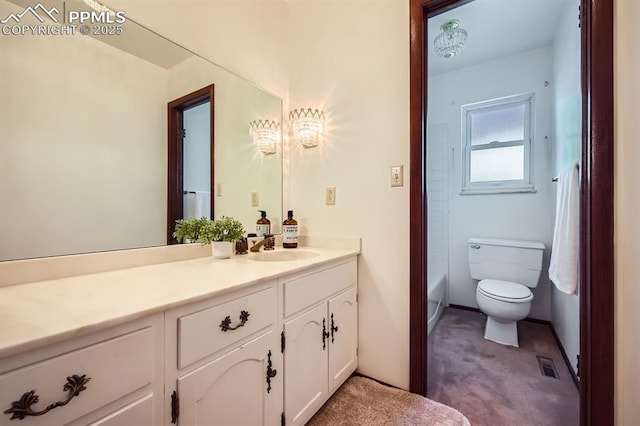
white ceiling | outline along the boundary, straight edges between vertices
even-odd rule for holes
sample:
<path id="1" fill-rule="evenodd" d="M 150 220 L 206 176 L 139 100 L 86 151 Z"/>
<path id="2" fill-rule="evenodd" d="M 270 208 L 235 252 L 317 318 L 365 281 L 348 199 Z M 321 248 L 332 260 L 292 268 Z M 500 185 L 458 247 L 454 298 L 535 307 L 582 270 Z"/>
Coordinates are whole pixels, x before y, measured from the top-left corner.
<path id="1" fill-rule="evenodd" d="M 569 7 L 575 8 L 577 30 L 579 0 L 476 0 L 465 5 L 430 18 L 428 24 L 428 57 L 429 75 L 436 75 L 529 50 L 551 45 L 556 32 L 556 26 L 562 13 Z M 440 31 L 440 26 L 449 19 L 459 19 L 460 27 L 468 31 L 468 38 L 462 53 L 450 59 L 444 59 L 435 55 L 432 42 Z"/>

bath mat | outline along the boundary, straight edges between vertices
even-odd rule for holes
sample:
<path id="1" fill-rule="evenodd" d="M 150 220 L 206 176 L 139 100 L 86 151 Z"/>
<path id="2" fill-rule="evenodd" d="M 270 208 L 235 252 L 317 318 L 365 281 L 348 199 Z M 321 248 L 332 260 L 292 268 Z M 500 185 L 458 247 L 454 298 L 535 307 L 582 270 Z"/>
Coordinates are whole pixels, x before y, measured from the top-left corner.
<path id="1" fill-rule="evenodd" d="M 349 379 L 344 384 L 309 422 L 306 426 L 355 426 L 359 425 L 376 426 L 421 426 L 425 425 L 442 426 L 470 426 L 469 422 L 459 411 L 421 396 L 380 384 L 373 380 L 364 377 L 354 376 Z"/>

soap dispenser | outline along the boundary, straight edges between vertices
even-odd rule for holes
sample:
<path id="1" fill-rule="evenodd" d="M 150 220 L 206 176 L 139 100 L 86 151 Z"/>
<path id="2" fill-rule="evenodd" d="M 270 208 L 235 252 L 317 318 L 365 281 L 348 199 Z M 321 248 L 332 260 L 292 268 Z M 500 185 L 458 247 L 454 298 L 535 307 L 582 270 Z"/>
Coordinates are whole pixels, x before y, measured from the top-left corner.
<path id="1" fill-rule="evenodd" d="M 266 217 L 266 211 L 260 210 L 261 216 L 257 221 L 256 227 L 256 231 L 257 235 L 261 237 L 267 234 L 270 234 L 270 222 Z"/>
<path id="2" fill-rule="evenodd" d="M 298 230 L 297 221 L 293 217 L 293 211 L 289 209 L 288 214 L 288 218 L 283 223 L 283 248 L 297 248 L 298 242 Z"/>

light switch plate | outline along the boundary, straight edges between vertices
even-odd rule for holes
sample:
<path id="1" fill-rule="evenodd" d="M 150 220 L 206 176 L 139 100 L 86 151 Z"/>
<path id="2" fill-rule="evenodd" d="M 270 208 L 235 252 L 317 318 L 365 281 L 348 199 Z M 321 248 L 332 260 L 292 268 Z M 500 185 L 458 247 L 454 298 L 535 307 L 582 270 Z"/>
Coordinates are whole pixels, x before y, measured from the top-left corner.
<path id="1" fill-rule="evenodd" d="M 325 196 L 325 204 L 328 205 L 335 205 L 336 197 L 336 188 L 332 186 L 333 187 L 326 187 Z"/>
<path id="2" fill-rule="evenodd" d="M 251 205 L 252 207 L 256 207 L 259 206 L 259 196 L 258 192 L 252 192 L 251 195 Z"/>
<path id="3" fill-rule="evenodd" d="M 391 169 L 391 187 L 402 187 L 403 185 L 403 165 L 398 165 L 400 166 L 392 166 Z"/>

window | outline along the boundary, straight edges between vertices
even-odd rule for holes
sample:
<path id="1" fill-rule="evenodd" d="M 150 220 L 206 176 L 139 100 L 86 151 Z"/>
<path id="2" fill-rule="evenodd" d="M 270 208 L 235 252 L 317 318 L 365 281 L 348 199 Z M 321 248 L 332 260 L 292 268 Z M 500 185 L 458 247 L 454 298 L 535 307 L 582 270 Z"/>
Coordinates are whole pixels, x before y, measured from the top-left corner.
<path id="1" fill-rule="evenodd" d="M 462 138 L 464 158 L 462 194 L 520 192 L 535 192 L 532 182 L 531 164 L 532 136 L 531 124 L 534 98 L 533 93 L 466 105 L 462 107 Z"/>

